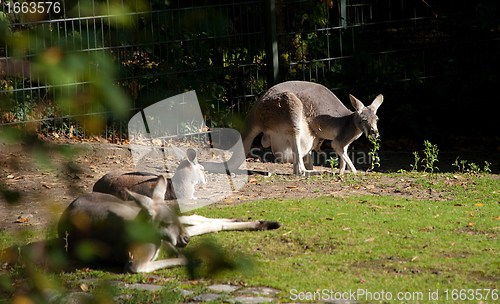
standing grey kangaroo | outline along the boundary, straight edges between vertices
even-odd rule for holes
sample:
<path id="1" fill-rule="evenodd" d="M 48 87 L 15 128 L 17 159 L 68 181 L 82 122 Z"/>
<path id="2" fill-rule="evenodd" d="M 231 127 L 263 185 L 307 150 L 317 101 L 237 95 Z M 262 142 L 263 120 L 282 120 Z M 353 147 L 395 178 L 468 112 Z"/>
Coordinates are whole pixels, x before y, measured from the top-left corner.
<path id="1" fill-rule="evenodd" d="M 253 140 L 261 133 L 264 133 L 261 142 L 264 148 L 270 147 L 277 161 L 293 163 L 293 173 L 299 175 L 303 175 L 313 170 L 311 151 L 319 148 L 323 140 L 331 140 L 332 149 L 339 155 L 340 174 L 344 174 L 346 163 L 352 172 L 357 173 L 355 168 L 347 153 L 348 147 L 351 143 L 362 135 L 379 137 L 377 125 L 378 118 L 376 113 L 383 101 L 383 95 L 378 95 L 370 106 L 365 107 L 362 102 L 353 96 L 349 95 L 351 103 L 355 110 L 354 112 L 347 109 L 337 97 L 328 89 L 322 85 L 310 82 L 300 81 L 290 81 L 278 84 L 270 88 L 257 102 L 248 115 L 246 122 L 246 128 L 242 134 L 244 153 L 234 153 L 232 158 L 228 162 L 229 168 L 238 168 L 244 160 L 241 156 L 247 155 L 250 151 Z"/>
<path id="2" fill-rule="evenodd" d="M 93 192 L 98 192 L 111 194 L 123 200 L 129 200 L 133 198 L 125 190 L 133 191 L 151 197 L 153 193 L 153 190 L 156 185 L 158 175 L 146 172 L 130 172 L 116 171 L 107 174 L 100 178 L 93 186 Z M 172 178 L 167 180 L 167 188 L 165 194 L 165 200 L 184 199 L 197 199 L 194 195 L 196 184 L 205 184 L 207 180 L 205 175 L 203 166 L 197 162 L 197 152 L 193 149 L 187 149 L 186 154 L 186 158 L 180 162 Z"/>
<path id="3" fill-rule="evenodd" d="M 64 211 L 58 224 L 58 234 L 60 239 L 64 241 L 66 250 L 72 258 L 84 263 L 117 264 L 124 265 L 125 270 L 131 272 L 150 272 L 160 269 L 178 266 L 186 264 L 185 258 L 181 257 L 157 260 L 162 242 L 172 248 L 186 246 L 192 236 L 225 230 L 261 230 L 276 229 L 280 227 L 280 223 L 269 221 L 258 221 L 246 222 L 229 219 L 206 218 L 196 215 L 178 217 L 175 211 L 171 209 L 164 199 L 167 188 L 167 180 L 161 175 L 156 178 L 156 184 L 153 189 L 151 197 L 123 189 L 133 201 L 125 201 L 110 194 L 94 192 L 78 197 Z M 92 249 L 90 254 L 80 248 Z"/>

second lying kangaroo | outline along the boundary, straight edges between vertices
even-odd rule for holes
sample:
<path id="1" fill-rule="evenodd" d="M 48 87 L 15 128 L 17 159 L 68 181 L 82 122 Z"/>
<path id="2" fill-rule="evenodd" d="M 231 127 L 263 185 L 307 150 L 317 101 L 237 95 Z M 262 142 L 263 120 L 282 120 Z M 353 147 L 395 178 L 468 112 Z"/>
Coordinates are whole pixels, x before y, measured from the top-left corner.
<path id="1" fill-rule="evenodd" d="M 157 180 L 158 175 L 152 173 L 142 172 L 131 172 L 115 171 L 107 174 L 100 178 L 93 186 L 93 192 L 98 192 L 111 194 L 123 200 L 129 200 L 133 198 L 126 192 L 126 189 L 151 197 Z M 165 194 L 165 200 L 184 199 L 197 199 L 194 195 L 196 185 L 206 183 L 206 178 L 203 166 L 197 162 L 197 155 L 195 149 L 188 149 L 186 152 L 186 159 L 182 160 L 176 170 L 174 175 L 171 179 L 167 179 L 167 188 Z"/>
<path id="2" fill-rule="evenodd" d="M 291 81 L 278 84 L 269 89 L 257 102 L 247 117 L 246 128 L 242 134 L 244 153 L 234 153 L 228 164 L 230 168 L 237 168 L 245 161 L 240 157 L 249 154 L 254 137 L 264 132 L 261 142 L 264 148 L 271 147 L 273 153 L 277 159 L 283 162 L 293 162 L 293 174 L 304 174 L 313 169 L 311 150 L 318 148 L 323 140 L 331 140 L 332 149 L 339 155 L 340 174 L 344 174 L 346 163 L 353 173 L 357 172 L 347 153 L 348 146 L 363 134 L 367 136 L 379 136 L 377 125 L 378 118 L 376 113 L 383 100 L 383 95 L 378 95 L 370 106 L 365 107 L 361 101 L 350 95 L 350 101 L 356 111 L 352 112 L 344 106 L 340 100 L 327 88 L 319 84 L 302 81 Z"/>
<path id="3" fill-rule="evenodd" d="M 125 266 L 125 270 L 132 272 L 150 272 L 160 269 L 183 265 L 187 262 L 183 257 L 157 260 L 162 241 L 172 246 L 184 247 L 192 236 L 225 230 L 260 230 L 275 229 L 279 227 L 280 223 L 264 221 L 242 222 L 226 219 L 211 219 L 198 216 L 177 217 L 175 213 L 164 200 L 167 183 L 163 175 L 156 178 L 156 185 L 153 189 L 151 198 L 131 191 L 125 190 L 128 195 L 133 198 L 133 202 L 121 200 L 113 195 L 95 192 L 81 196 L 73 201 L 64 211 L 58 224 L 58 230 L 59 238 L 64 240 L 67 252 L 74 258 L 85 263 L 96 262 L 107 264 L 121 264 Z M 138 228 L 145 229 L 152 233 L 137 232 Z"/>

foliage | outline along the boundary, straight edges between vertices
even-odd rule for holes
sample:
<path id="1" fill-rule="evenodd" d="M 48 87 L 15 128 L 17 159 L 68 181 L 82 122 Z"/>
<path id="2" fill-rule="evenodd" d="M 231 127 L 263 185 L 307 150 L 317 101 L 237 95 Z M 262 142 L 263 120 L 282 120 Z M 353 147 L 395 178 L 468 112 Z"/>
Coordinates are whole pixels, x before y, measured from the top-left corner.
<path id="1" fill-rule="evenodd" d="M 330 167 L 332 172 L 339 166 L 339 162 L 338 157 L 334 156 L 336 157 L 331 156 L 330 158 L 325 161 L 330 165 Z"/>
<path id="2" fill-rule="evenodd" d="M 423 171 L 425 172 L 429 171 L 430 173 L 434 173 L 434 171 L 439 169 L 435 164 L 438 160 L 439 150 L 436 144 L 432 144 L 430 141 L 426 140 L 424 142 L 424 146 L 421 152 L 422 152 L 423 156 L 421 156 L 417 150 L 413 152 L 414 159 L 414 163 L 410 165 L 413 171 L 418 170 L 419 164 Z"/>
<path id="3" fill-rule="evenodd" d="M 370 161 L 370 166 L 369 170 L 372 171 L 377 167 L 380 167 L 380 158 L 378 154 L 378 150 L 379 151 L 381 146 L 380 143 L 380 138 L 378 137 L 369 136 L 368 138 L 372 146 L 369 152 L 368 153 Z"/>
<path id="4" fill-rule="evenodd" d="M 489 100 L 498 79 L 498 55 L 498 47 L 495 43 L 497 4 L 447 4 L 442 6 L 442 18 L 434 18 L 429 10 L 420 10 L 418 2 L 409 5 L 380 3 L 348 7 L 348 16 L 339 16 L 339 1 L 278 1 L 276 7 L 280 68 L 279 80 L 302 79 L 323 83 L 334 90 L 341 100 L 349 93 L 367 95 L 380 90 L 390 99 L 405 101 L 394 103 L 392 110 L 397 114 L 383 119 L 390 136 L 422 139 L 449 125 L 439 114 L 446 109 L 452 118 L 466 111 L 473 111 L 471 117 L 481 117 L 480 106 L 471 108 L 466 100 Z M 24 51 L 36 45 L 41 49 L 58 46 L 57 40 L 65 40 L 74 52 L 94 54 L 107 53 L 116 67 L 114 74 L 136 109 L 190 89 L 196 89 L 210 125 L 235 124 L 226 120 L 228 113 L 245 115 L 251 104 L 266 88 L 263 14 L 261 6 L 231 1 L 124 1 L 124 6 L 97 1 L 84 1 L 67 3 L 67 17 L 84 17 L 86 21 L 48 22 L 40 20 L 32 24 L 19 24 L 20 21 L 29 21 L 20 16 L 0 13 L 0 39 L 2 46 L 6 37 L 17 37 L 8 41 L 9 48 L 0 50 L 2 56 L 28 57 L 36 61 L 42 57 Z M 16 122 L 22 120 L 50 118 L 40 108 L 29 105 L 43 103 L 52 108 L 58 107 L 54 90 L 24 90 L 32 85 L 38 88 L 43 87 L 44 75 L 40 75 L 41 83 L 33 83 L 30 79 L 11 76 L 0 80 L 7 93 L 2 93 L 0 106 L 5 114 L 1 121 Z M 92 112 L 113 112 L 108 105 L 106 96 L 97 96 L 102 100 Z M 60 77 L 69 80 L 68 73 L 85 71 L 77 68 L 68 69 L 62 64 Z M 494 130 L 494 119 L 481 119 L 481 123 L 492 124 L 484 130 Z M 457 134 L 470 130 L 463 124 L 453 128 Z M 443 45 L 456 45 L 457 41 L 470 41 L 461 47 L 443 48 Z M 87 62 L 89 72 L 104 71 Z M 33 44 L 24 38 L 27 32 L 33 33 Z M 113 18 L 91 19 L 113 13 Z M 408 14 L 411 10 L 419 16 L 417 21 Z M 60 108 L 51 112 L 66 116 Z M 80 93 L 79 103 L 87 97 Z M 482 41 L 480 47 L 476 48 L 476 40 Z M 432 105 L 437 111 L 427 111 Z M 87 118 L 89 125 L 96 124 Z M 54 83 L 64 84 L 64 79 Z M 79 52 L 78 48 L 91 51 Z M 87 28 L 85 22 L 94 25 Z M 81 114 L 72 111 L 71 116 Z"/>
<path id="5" fill-rule="evenodd" d="M 231 125 L 229 114 L 247 111 L 251 100 L 265 91 L 265 79 L 256 76 L 264 73 L 263 46 L 262 42 L 248 44 L 240 43 L 241 36 L 237 40 L 222 38 L 214 39 L 214 37 L 230 37 L 239 33 L 262 31 L 262 25 L 258 23 L 251 23 L 248 18 L 260 15 L 261 6 L 251 6 L 235 3 L 234 6 L 241 6 L 241 9 L 226 9 L 226 3 L 219 6 L 203 6 L 199 3 L 195 5 L 181 1 L 172 1 L 165 3 L 159 1 L 154 3 L 155 11 L 141 19 L 132 30 L 138 35 L 121 34 L 119 43 L 126 45 L 154 45 L 154 47 L 132 48 L 124 48 L 117 59 L 121 61 L 121 77 L 127 79 L 123 84 L 128 87 L 137 105 L 143 107 L 168 97 L 190 90 L 196 90 L 208 126 L 220 127 Z M 241 99 L 237 96 L 248 96 Z"/>
<path id="6" fill-rule="evenodd" d="M 413 164 L 410 164 L 410 166 L 412 169 L 412 171 L 414 171 L 418 170 L 420 163 L 420 161 L 421 159 L 419 154 L 418 151 L 415 151 L 411 154 L 413 154 L 414 160 Z"/>
<path id="7" fill-rule="evenodd" d="M 304 73 L 308 73 L 312 70 L 318 69 L 323 70 L 330 68 L 333 75 L 329 75 L 334 77 L 340 73 L 339 65 L 335 64 L 326 66 L 322 61 L 314 59 L 329 57 L 329 43 L 328 38 L 321 33 L 315 30 L 327 27 L 330 25 L 329 15 L 332 10 L 329 2 L 324 2 L 305 1 L 295 4 L 290 3 L 288 6 L 279 6 L 278 17 L 284 15 L 289 16 L 291 24 L 285 24 L 278 18 L 278 31 L 286 33 L 290 27 L 294 29 L 293 33 L 282 36 L 279 41 L 280 49 L 280 62 L 289 68 L 281 71 L 282 78 L 287 79 L 295 79 L 303 77 Z M 331 37 L 335 42 L 339 37 Z M 322 81 L 328 81 L 327 79 Z"/>
<path id="8" fill-rule="evenodd" d="M 488 174 L 492 173 L 491 172 L 491 170 L 490 165 L 491 165 L 488 161 L 484 161 L 483 172 L 484 172 Z"/>
<path id="9" fill-rule="evenodd" d="M 424 171 L 425 173 L 428 169 L 432 174 L 435 170 L 439 170 L 439 168 L 434 165 L 438 160 L 439 149 L 438 149 L 437 145 L 433 144 L 430 141 L 426 140 L 424 142 L 424 148 L 422 151 L 424 155 L 422 159 L 422 163 Z"/>
<path id="10" fill-rule="evenodd" d="M 241 6 L 242 10 L 226 10 L 225 5 L 200 8 L 181 1 L 154 1 L 150 3 L 154 10 L 150 11 L 147 3 L 143 1 L 126 1 L 121 5 L 104 5 L 97 1 L 95 7 L 89 7 L 93 1 L 67 4 L 67 17 L 77 16 L 112 14 L 114 18 L 102 18 L 109 23 L 96 22 L 93 27 L 83 26 L 87 19 L 75 20 L 69 32 L 64 22 L 53 22 L 49 28 L 43 22 L 23 25 L 17 17 L 3 14 L 0 20 L 1 40 L 8 45 L 8 54 L 18 54 L 21 59 L 28 55 L 33 66 L 28 75 L 32 78 L 47 79 L 42 85 L 50 88 L 45 95 L 30 89 L 32 80 L 10 75 L 1 81 L 1 97 L 2 112 L 14 113 L 0 117 L 5 122 L 19 122 L 33 120 L 45 120 L 41 126 L 51 133 L 56 132 L 50 126 L 52 117 L 65 117 L 78 122 L 68 122 L 67 126 L 83 126 L 89 134 L 103 129 L 109 116 L 115 119 L 127 118 L 131 99 L 139 108 L 188 90 L 196 90 L 209 126 L 231 126 L 232 122 L 227 117 L 234 113 L 248 110 L 250 103 L 266 89 L 265 79 L 258 77 L 265 64 L 262 43 L 253 43 L 244 47 L 230 39 L 221 39 L 213 44 L 213 37 L 228 36 L 239 32 L 250 31 L 254 33 L 262 30 L 262 23 L 249 24 L 248 16 L 260 16 L 260 6 Z M 228 96 L 243 96 L 236 100 Z"/>
<path id="11" fill-rule="evenodd" d="M 47 26 L 43 21 L 47 16 L 42 14 L 30 16 L 37 20 L 25 19 L 25 15 L 2 13 L 0 29 L 6 35 L 1 35 L 0 42 L 6 46 L 2 51 L 2 55 L 9 55 L 7 65 L 12 64 L 16 69 L 1 80 L 0 100 L 2 100 L 2 122 L 18 122 L 43 121 L 42 130 L 53 117 L 73 119 L 62 132 L 69 133 L 69 126 L 82 125 L 89 134 L 98 134 L 104 129 L 108 115 L 118 119 L 125 117 L 130 106 L 129 98 L 117 84 L 116 80 L 118 73 L 114 60 L 110 54 L 102 51 L 82 52 L 83 45 L 97 50 L 103 47 L 90 28 L 73 26 L 71 30 L 65 29 L 65 35 L 61 35 L 63 23 L 55 22 Z M 111 14 L 115 17 L 107 19 L 109 28 L 120 27 L 127 28 L 132 24 L 126 14 L 137 7 L 140 1 L 131 4 L 126 1 L 120 6 L 113 5 L 105 6 L 100 4 L 90 8 L 91 2 L 83 2 L 78 9 L 73 6 L 77 3 L 70 3 L 65 8 L 69 18 L 74 14 L 84 18 L 87 14 Z M 22 66 L 23 72 L 18 71 Z"/>
<path id="12" fill-rule="evenodd" d="M 460 160 L 459 162 L 459 158 L 458 156 L 452 164 L 452 166 L 456 167 L 458 173 L 467 173 L 475 175 L 482 173 L 487 173 L 487 174 L 491 173 L 490 164 L 488 161 L 484 161 L 484 165 L 482 169 L 480 166 L 473 162 L 469 162 L 466 160 Z"/>

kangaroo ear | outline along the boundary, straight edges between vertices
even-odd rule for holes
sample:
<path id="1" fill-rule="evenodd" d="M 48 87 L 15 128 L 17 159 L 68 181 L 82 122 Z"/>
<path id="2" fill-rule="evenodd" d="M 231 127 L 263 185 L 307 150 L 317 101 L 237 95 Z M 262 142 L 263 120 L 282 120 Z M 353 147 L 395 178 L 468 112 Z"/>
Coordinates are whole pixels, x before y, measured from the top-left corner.
<path id="1" fill-rule="evenodd" d="M 377 111 L 380 106 L 383 102 L 383 98 L 384 99 L 382 94 L 379 94 L 374 100 L 372 103 L 369 107 L 375 112 Z"/>
<path id="2" fill-rule="evenodd" d="M 141 208 L 142 209 L 148 212 L 148 213 L 152 218 L 154 215 L 153 205 L 154 201 L 152 199 L 147 196 L 139 194 L 135 192 L 125 189 L 125 190 Z"/>
<path id="3" fill-rule="evenodd" d="M 197 154 L 196 150 L 195 150 L 191 148 L 189 148 L 188 150 L 187 148 L 186 155 L 187 159 L 191 162 L 195 162 L 196 160 Z"/>
<path id="4" fill-rule="evenodd" d="M 157 181 L 157 183 L 153 191 L 152 198 L 155 201 L 159 200 L 163 201 L 165 196 L 165 193 L 167 189 L 167 183 L 165 178 L 163 175 L 159 175 Z"/>
<path id="5" fill-rule="evenodd" d="M 357 112 L 361 112 L 363 110 L 364 106 L 362 102 L 352 95 L 350 93 L 349 97 L 352 105 L 355 109 Z"/>

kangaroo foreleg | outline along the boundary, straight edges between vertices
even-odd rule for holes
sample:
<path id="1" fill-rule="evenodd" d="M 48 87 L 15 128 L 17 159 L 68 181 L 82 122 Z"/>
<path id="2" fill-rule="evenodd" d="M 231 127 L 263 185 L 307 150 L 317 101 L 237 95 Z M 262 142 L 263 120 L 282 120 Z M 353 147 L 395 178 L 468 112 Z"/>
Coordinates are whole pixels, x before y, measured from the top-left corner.
<path id="1" fill-rule="evenodd" d="M 341 146 L 341 144 L 336 144 L 335 141 L 332 141 L 332 147 L 333 149 L 337 154 L 339 158 L 339 175 L 343 175 L 345 171 L 346 165 L 347 164 L 354 175 L 355 173 L 356 175 L 357 171 L 348 155 L 347 151 L 348 149 L 348 145 L 344 146 Z"/>
<path id="2" fill-rule="evenodd" d="M 343 152 L 339 153 L 340 161 L 340 170 L 339 174 L 341 175 L 343 174 L 345 170 L 346 164 L 348 165 L 352 173 L 356 175 L 357 171 L 354 166 L 347 153 L 347 151 L 341 151 Z M 348 148 L 344 149 L 347 150 L 347 149 Z"/>

